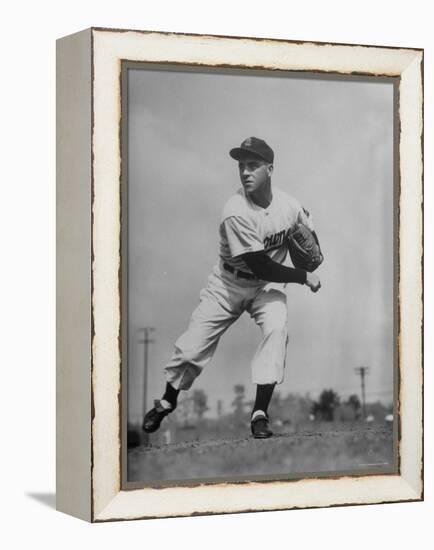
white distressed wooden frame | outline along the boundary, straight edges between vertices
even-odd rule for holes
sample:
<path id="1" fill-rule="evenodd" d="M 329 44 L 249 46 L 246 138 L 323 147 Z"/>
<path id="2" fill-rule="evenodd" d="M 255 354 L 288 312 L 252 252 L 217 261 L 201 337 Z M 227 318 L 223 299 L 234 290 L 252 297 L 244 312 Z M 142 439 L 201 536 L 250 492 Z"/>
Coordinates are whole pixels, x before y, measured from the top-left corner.
<path id="1" fill-rule="evenodd" d="M 57 334 L 57 509 L 90 521 L 100 521 L 215 513 L 419 500 L 423 499 L 423 368 L 422 345 L 423 303 L 422 299 L 423 211 L 423 50 L 292 42 L 286 41 L 112 30 L 95 28 L 58 40 L 57 87 L 58 116 L 57 179 L 58 183 Z M 122 491 L 120 467 L 120 292 L 120 189 L 121 161 L 119 131 L 121 111 L 121 60 L 260 68 L 271 69 L 392 76 L 400 77 L 399 94 L 400 231 L 399 236 L 399 309 L 400 437 L 399 442 L 400 474 L 239 484 L 230 483 L 185 487 L 150 488 Z"/>

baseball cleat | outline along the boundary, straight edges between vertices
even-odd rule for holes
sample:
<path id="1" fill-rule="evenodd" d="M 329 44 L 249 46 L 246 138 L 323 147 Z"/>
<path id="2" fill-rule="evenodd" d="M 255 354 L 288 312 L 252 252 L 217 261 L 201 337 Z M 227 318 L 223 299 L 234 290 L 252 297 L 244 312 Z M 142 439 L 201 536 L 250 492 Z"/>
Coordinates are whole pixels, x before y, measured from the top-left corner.
<path id="1" fill-rule="evenodd" d="M 269 422 L 268 418 L 264 415 L 257 415 L 251 422 L 251 429 L 253 437 L 260 439 L 272 437 L 273 433 L 269 427 Z"/>
<path id="2" fill-rule="evenodd" d="M 172 409 L 167 409 L 162 406 L 159 400 L 154 400 L 154 408 L 147 412 L 144 418 L 142 426 L 143 431 L 147 433 L 152 433 L 158 430 L 160 426 L 163 419 L 174 410 Z"/>

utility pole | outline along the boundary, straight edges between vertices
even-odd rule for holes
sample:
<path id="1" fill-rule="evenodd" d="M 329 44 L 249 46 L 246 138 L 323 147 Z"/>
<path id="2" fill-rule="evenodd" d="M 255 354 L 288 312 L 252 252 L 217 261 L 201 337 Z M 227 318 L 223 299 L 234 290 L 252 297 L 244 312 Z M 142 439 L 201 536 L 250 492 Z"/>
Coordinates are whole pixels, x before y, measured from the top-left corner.
<path id="1" fill-rule="evenodd" d="M 139 343 L 144 343 L 144 357 L 143 370 L 144 374 L 143 379 L 143 399 L 142 403 L 143 409 L 143 415 L 145 415 L 147 411 L 147 397 L 148 375 L 148 352 L 149 344 L 156 341 L 150 338 L 150 333 L 156 329 L 153 327 L 145 327 L 140 329 L 139 328 L 139 332 L 143 332 L 144 334 L 143 340 L 139 340 Z"/>
<path id="2" fill-rule="evenodd" d="M 370 369 L 371 368 L 364 366 L 360 366 L 362 367 L 357 367 L 356 366 L 355 371 L 359 376 L 360 374 L 361 382 L 362 403 L 363 419 L 366 420 L 366 408 L 365 387 L 365 377 L 368 373 Z"/>
<path id="3" fill-rule="evenodd" d="M 223 403 L 221 399 L 218 399 L 217 402 L 217 417 L 220 419 L 222 417 L 223 411 Z"/>

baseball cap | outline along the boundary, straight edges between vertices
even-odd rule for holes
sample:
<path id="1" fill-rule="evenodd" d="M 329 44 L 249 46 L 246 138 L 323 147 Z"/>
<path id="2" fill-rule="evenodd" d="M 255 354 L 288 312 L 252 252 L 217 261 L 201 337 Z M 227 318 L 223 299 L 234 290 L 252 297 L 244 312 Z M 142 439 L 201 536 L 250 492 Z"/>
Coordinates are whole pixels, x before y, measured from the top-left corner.
<path id="1" fill-rule="evenodd" d="M 236 160 L 239 160 L 249 155 L 253 155 L 258 156 L 263 159 L 272 164 L 274 160 L 274 153 L 270 146 L 263 140 L 255 137 L 249 137 L 242 142 L 240 146 L 232 149 L 229 151 L 230 156 Z"/>

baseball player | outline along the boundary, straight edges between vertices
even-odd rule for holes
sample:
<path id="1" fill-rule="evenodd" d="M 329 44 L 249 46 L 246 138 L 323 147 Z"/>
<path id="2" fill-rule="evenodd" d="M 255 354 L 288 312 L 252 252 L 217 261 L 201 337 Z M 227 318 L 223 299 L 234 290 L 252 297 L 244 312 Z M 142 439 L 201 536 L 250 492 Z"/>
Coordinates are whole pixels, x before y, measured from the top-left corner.
<path id="1" fill-rule="evenodd" d="M 164 418 L 176 408 L 178 395 L 181 390 L 188 390 L 196 378 L 211 359 L 221 336 L 246 310 L 261 330 L 262 339 L 251 364 L 252 381 L 256 386 L 256 396 L 251 417 L 251 431 L 254 438 L 267 438 L 273 435 L 269 425 L 268 408 L 275 385 L 283 381 L 288 334 L 287 329 L 287 307 L 284 289 L 286 283 L 295 283 L 308 286 L 312 292 L 317 292 L 321 285 L 317 275 L 302 269 L 285 266 L 288 253 L 288 237 L 300 223 L 314 232 L 311 216 L 295 199 L 270 184 L 273 171 L 274 152 L 266 142 L 252 136 L 230 151 L 230 156 L 238 162 L 241 187 L 228 201 L 224 207 L 219 232 L 220 240 L 219 259 L 208 279 L 208 285 L 200 292 L 200 302 L 192 315 L 187 331 L 176 341 L 173 356 L 165 367 L 166 389 L 161 399 L 155 401 L 155 405 L 144 417 L 143 430 L 148 433 L 156 431 Z"/>

